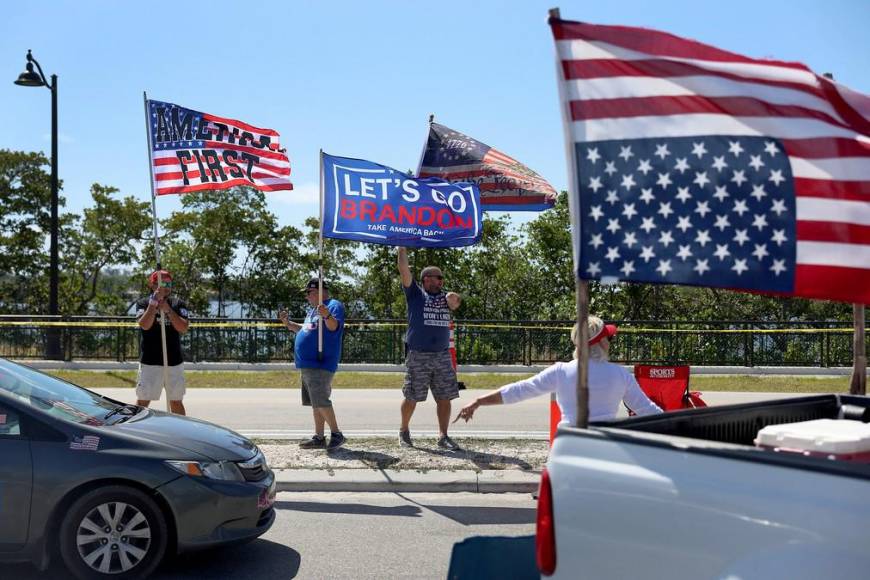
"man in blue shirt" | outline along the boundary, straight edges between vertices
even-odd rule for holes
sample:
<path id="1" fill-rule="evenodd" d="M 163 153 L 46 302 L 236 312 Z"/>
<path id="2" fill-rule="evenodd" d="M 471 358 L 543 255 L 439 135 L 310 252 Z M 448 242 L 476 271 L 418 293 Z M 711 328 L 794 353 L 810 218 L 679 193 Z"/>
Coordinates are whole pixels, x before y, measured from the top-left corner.
<path id="1" fill-rule="evenodd" d="M 409 447 L 414 446 L 409 431 L 409 423 L 418 402 L 426 401 L 429 389 L 435 400 L 440 433 L 438 447 L 457 452 L 460 448 L 447 434 L 451 410 L 451 400 L 459 397 L 457 379 L 449 349 L 449 341 L 451 313 L 461 305 L 461 297 L 456 292 L 443 292 L 444 277 L 439 267 L 429 265 L 421 271 L 421 285 L 415 282 L 408 263 L 407 249 L 400 247 L 398 251 L 398 268 L 407 303 L 408 317 L 406 373 L 403 388 L 404 399 L 401 406 L 400 444 Z"/>
<path id="2" fill-rule="evenodd" d="M 339 429 L 331 400 L 331 384 L 341 356 L 342 338 L 346 310 L 341 302 L 330 297 L 327 284 L 322 284 L 322 303 L 319 299 L 320 279 L 312 278 L 306 286 L 305 292 L 309 307 L 303 324 L 290 321 L 286 311 L 279 312 L 279 318 L 289 330 L 295 332 L 294 357 L 296 368 L 301 371 L 302 384 L 301 391 L 303 406 L 312 406 L 315 434 L 311 439 L 301 443 L 300 447 L 307 449 L 325 448 L 333 451 L 343 445 L 345 438 Z M 331 436 L 327 445 L 324 433 L 325 423 L 331 428 Z M 322 352 L 319 347 L 319 323 L 323 324 Z"/>

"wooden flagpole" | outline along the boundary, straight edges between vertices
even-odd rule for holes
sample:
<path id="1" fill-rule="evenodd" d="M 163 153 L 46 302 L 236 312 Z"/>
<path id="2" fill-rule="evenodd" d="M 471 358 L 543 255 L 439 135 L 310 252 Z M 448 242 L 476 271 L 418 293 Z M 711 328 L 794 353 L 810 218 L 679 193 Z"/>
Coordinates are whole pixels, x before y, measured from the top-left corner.
<path id="1" fill-rule="evenodd" d="M 578 244 L 580 221 L 577 217 L 579 199 L 578 194 L 577 167 L 574 161 L 574 149 L 571 136 L 567 97 L 564 93 L 561 64 L 557 52 L 556 59 L 557 83 L 559 88 L 560 106 L 562 114 L 569 179 L 568 189 L 571 218 L 575 281 L 576 314 L 579 333 L 577 349 L 577 413 L 575 427 L 586 428 L 588 424 L 588 363 L 589 345 L 588 319 L 589 313 L 588 282 L 581 277 L 579 269 L 580 257 Z M 549 12 L 549 19 L 560 19 L 560 8 L 551 8 Z"/>
<path id="2" fill-rule="evenodd" d="M 865 305 L 861 304 L 853 304 L 853 322 L 854 326 L 853 343 L 853 370 L 850 385 L 850 394 L 859 395 L 866 395 L 867 375 L 867 362 L 865 340 Z"/>
<path id="3" fill-rule="evenodd" d="M 151 156 L 152 152 L 151 131 L 148 106 L 147 92 L 143 91 L 143 99 L 145 116 L 147 143 L 147 151 L 150 181 L 155 256 L 156 260 L 157 282 L 158 292 L 163 278 L 160 273 L 162 269 L 159 244 L 158 225 L 156 209 L 156 198 L 154 186 L 154 176 Z M 166 411 L 171 413 L 168 388 L 169 383 L 168 356 L 165 321 L 165 317 L 162 309 L 159 313 L 160 319 L 161 341 L 163 361 L 163 388 L 165 396 Z"/>
<path id="4" fill-rule="evenodd" d="M 850 394 L 857 395 L 866 395 L 867 370 L 867 362 L 865 340 L 865 305 L 855 303 L 853 306 L 853 367 L 850 384 Z M 822 76 L 833 81 L 834 77 L 832 73 L 823 73 Z"/>
<path id="5" fill-rule="evenodd" d="M 319 171 L 320 179 L 319 204 L 320 204 L 319 213 L 319 248 L 318 271 L 318 306 L 323 303 L 323 220 L 324 216 L 323 207 L 324 188 L 323 187 L 323 150 L 320 149 L 319 159 L 320 167 Z M 318 360 L 322 360 L 323 356 L 323 318 L 318 313 Z"/>

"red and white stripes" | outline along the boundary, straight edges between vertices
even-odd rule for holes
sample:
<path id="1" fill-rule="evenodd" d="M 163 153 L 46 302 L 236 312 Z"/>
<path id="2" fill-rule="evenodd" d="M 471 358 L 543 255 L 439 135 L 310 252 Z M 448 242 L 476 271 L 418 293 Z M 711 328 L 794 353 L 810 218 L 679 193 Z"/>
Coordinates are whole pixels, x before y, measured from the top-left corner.
<path id="1" fill-rule="evenodd" d="M 807 297 L 870 303 L 870 98 L 816 74 L 802 64 L 750 58 L 659 31 L 638 28 L 594 25 L 551 19 L 562 76 L 562 91 L 573 143 L 615 139 L 700 136 L 704 135 L 763 136 L 779 139 L 788 155 L 795 183 L 797 223 L 797 267 L 794 294 Z"/>

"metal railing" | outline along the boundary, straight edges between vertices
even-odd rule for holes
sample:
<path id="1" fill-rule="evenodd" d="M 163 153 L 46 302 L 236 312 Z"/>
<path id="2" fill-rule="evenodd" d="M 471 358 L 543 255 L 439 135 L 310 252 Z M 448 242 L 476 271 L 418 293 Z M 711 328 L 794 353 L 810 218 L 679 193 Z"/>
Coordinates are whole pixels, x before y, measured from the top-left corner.
<path id="1" fill-rule="evenodd" d="M 832 367 L 852 365 L 852 330 L 847 323 L 836 321 L 764 324 L 746 321 L 697 321 L 675 322 L 649 321 L 616 321 L 621 330 L 611 348 L 611 361 L 625 363 L 683 363 L 695 365 Z M 139 354 L 139 329 L 131 317 L 46 317 L 0 316 L 0 356 L 19 359 L 40 359 L 44 357 L 48 328 L 59 328 L 64 360 L 95 360 L 136 361 Z M 458 363 L 463 364 L 536 365 L 571 359 L 573 349 L 569 335 L 571 321 L 521 321 L 457 320 L 456 325 L 456 344 Z M 259 362 L 284 362 L 292 360 L 294 335 L 273 320 L 192 319 L 190 329 L 182 338 L 186 361 Z M 347 363 L 399 364 L 404 360 L 405 320 L 348 320 L 343 345 L 342 362 Z"/>

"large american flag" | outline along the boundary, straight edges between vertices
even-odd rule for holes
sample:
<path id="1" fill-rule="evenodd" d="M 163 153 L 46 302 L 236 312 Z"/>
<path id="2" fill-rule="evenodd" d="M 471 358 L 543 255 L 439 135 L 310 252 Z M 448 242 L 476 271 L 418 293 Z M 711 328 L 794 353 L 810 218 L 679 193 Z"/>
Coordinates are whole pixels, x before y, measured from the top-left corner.
<path id="1" fill-rule="evenodd" d="M 290 162 L 279 142 L 279 135 L 275 130 L 258 128 L 243 122 L 187 109 L 171 103 L 149 100 L 147 104 L 151 142 L 152 171 L 156 195 L 185 193 L 206 190 L 226 189 L 237 186 L 249 186 L 264 191 L 293 190 L 290 180 Z"/>
<path id="2" fill-rule="evenodd" d="M 422 155 L 418 172 L 418 177 L 438 177 L 453 182 L 469 182 L 477 184 L 480 188 L 482 208 L 490 210 L 523 211 L 540 211 L 554 206 L 557 194 L 554 188 L 538 174 L 516 160 L 489 146 L 462 133 L 433 122 L 430 129 L 426 147 Z"/>
<path id="3" fill-rule="evenodd" d="M 870 98 L 813 73 L 802 64 L 753 59 L 661 32 L 637 28 L 597 25 L 550 19 L 561 67 L 560 84 L 574 174 L 572 219 L 580 231 L 574 241 L 579 276 L 589 279 L 642 281 L 721 287 L 870 304 Z"/>

